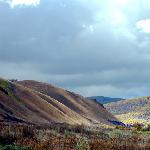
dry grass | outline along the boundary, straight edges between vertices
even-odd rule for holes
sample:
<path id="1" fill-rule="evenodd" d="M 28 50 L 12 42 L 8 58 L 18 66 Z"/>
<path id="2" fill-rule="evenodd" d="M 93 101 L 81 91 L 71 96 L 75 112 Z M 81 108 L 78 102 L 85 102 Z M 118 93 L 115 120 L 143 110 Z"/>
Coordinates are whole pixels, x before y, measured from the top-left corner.
<path id="1" fill-rule="evenodd" d="M 130 130 L 122 129 L 124 130 L 116 129 L 102 129 L 92 128 L 92 129 L 82 126 L 84 125 L 79 125 L 73 126 L 65 124 L 52 124 L 48 126 L 37 126 L 17 124 L 2 124 L 1 122 L 0 127 L 0 144 L 3 145 L 13 144 L 29 148 L 33 150 L 88 150 L 149 150 L 150 148 L 150 135 L 148 134 L 138 133 L 134 131 Z"/>

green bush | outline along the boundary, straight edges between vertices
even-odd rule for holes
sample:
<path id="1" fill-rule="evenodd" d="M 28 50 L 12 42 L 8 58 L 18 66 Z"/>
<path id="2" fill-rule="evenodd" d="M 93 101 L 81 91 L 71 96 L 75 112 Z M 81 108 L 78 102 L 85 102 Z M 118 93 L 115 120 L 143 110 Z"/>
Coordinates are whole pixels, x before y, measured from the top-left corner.
<path id="1" fill-rule="evenodd" d="M 4 146 L 0 145 L 0 150 L 30 150 L 32 149 L 21 147 L 19 147 L 15 145 L 6 145 Z"/>
<path id="2" fill-rule="evenodd" d="M 127 131 L 116 129 L 112 131 L 111 131 L 108 133 L 110 138 L 128 138 L 132 137 L 132 133 L 129 131 Z"/>
<path id="3" fill-rule="evenodd" d="M 76 145 L 75 150 L 89 150 L 90 148 L 89 149 L 89 144 L 87 140 L 82 138 L 81 138 L 77 141 Z"/>

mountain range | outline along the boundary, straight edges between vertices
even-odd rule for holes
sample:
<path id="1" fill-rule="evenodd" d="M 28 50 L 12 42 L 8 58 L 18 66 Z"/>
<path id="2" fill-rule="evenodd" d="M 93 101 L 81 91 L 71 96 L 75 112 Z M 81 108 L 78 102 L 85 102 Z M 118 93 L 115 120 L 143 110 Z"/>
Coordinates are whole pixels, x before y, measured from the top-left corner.
<path id="1" fill-rule="evenodd" d="M 87 97 L 88 99 L 95 100 L 100 103 L 103 104 L 105 104 L 118 101 L 123 100 L 123 98 L 114 98 L 101 96 L 90 96 L 92 97 Z"/>

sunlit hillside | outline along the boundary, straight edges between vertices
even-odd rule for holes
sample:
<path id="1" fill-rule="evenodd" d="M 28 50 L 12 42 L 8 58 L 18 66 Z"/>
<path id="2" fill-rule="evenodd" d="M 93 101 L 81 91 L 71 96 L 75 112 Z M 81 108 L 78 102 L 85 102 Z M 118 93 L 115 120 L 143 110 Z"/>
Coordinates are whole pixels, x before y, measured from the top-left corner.
<path id="1" fill-rule="evenodd" d="M 136 122 L 149 124 L 150 122 L 150 98 L 148 95 L 147 97 L 145 96 L 146 97 L 132 99 L 124 100 L 107 104 L 105 106 L 109 112 L 110 111 L 113 114 L 119 119 L 125 123 L 136 123 Z"/>

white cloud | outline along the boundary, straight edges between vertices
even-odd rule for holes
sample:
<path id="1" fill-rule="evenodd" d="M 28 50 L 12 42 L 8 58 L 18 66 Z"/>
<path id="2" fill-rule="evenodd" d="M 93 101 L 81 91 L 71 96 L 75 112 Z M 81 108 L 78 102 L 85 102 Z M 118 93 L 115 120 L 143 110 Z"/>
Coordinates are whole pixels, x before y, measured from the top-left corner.
<path id="1" fill-rule="evenodd" d="M 94 25 L 88 25 L 84 24 L 83 23 L 82 28 L 87 30 L 91 32 L 92 34 L 95 30 Z"/>
<path id="2" fill-rule="evenodd" d="M 129 4 L 129 0 L 116 0 L 116 2 L 118 5 L 125 6 Z"/>
<path id="3" fill-rule="evenodd" d="M 112 21 L 110 22 L 114 25 L 121 25 L 126 23 L 126 16 L 120 11 L 113 11 L 115 12 L 111 12 L 110 17 Z"/>
<path id="4" fill-rule="evenodd" d="M 40 4 L 40 0 L 12 0 L 8 1 L 8 2 L 13 9 L 15 6 L 36 6 Z"/>
<path id="5" fill-rule="evenodd" d="M 150 19 L 144 19 L 146 20 L 141 20 L 136 23 L 136 27 L 143 32 L 148 34 L 149 32 L 150 34 Z"/>

